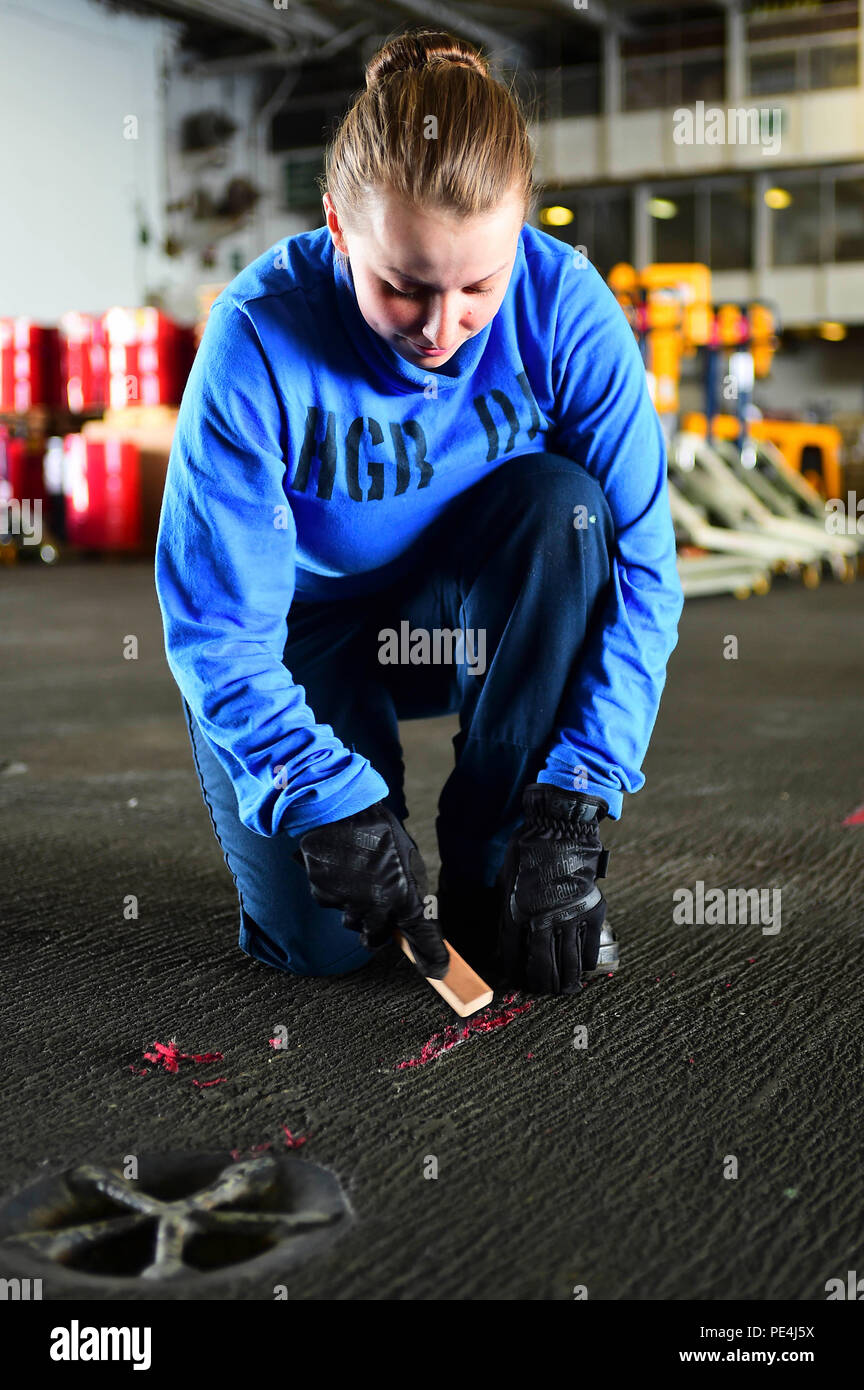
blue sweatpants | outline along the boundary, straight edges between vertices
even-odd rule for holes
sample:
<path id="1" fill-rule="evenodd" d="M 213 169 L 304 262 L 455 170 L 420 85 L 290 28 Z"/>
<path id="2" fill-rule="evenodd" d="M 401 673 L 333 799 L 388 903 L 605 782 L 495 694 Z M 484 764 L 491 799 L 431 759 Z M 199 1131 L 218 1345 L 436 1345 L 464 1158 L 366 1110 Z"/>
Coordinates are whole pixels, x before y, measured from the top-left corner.
<path id="1" fill-rule="evenodd" d="M 442 865 L 466 880 L 493 885 L 520 814 L 522 789 L 541 772 L 557 729 L 566 724 L 566 694 L 590 628 L 598 619 L 610 581 L 615 527 L 600 485 L 572 460 L 536 452 L 507 461 L 457 497 L 426 532 L 408 577 L 364 598 L 291 604 L 284 661 L 319 722 L 329 724 L 344 743 L 367 758 L 389 786 L 388 805 L 402 821 L 407 815 L 398 720 L 459 713 L 459 731 L 454 740 L 455 762 L 440 791 L 436 829 Z M 213 754 L 184 699 L 183 705 L 199 779 L 214 829 L 240 898 L 240 949 L 279 970 L 305 975 L 337 975 L 357 970 L 371 958 L 336 910 L 320 908 L 312 898 L 305 871 L 293 857 L 299 841 L 287 832 L 264 837 L 241 824 L 232 783 Z M 379 631 L 399 628 L 406 621 L 415 629 L 485 631 L 485 672 L 473 674 L 466 661 L 443 664 L 381 664 Z M 585 505 L 593 521 L 583 529 L 573 529 L 574 507 Z"/>

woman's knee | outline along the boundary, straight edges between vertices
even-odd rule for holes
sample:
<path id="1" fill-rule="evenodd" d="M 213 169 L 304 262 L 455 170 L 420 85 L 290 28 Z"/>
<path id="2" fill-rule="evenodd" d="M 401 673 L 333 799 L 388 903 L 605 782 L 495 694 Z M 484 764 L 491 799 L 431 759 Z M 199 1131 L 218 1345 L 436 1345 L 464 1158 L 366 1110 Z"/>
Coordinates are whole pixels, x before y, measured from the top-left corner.
<path id="1" fill-rule="evenodd" d="M 599 481 L 580 464 L 563 456 L 545 453 L 518 457 L 502 465 L 500 482 L 517 503 L 520 514 L 527 522 L 533 522 L 545 533 L 553 531 L 565 536 L 573 529 L 604 536 L 608 541 L 615 532 L 607 500 Z"/>
<path id="2" fill-rule="evenodd" d="M 268 921 L 263 925 L 253 918 L 245 908 L 241 908 L 240 948 L 256 960 L 286 973 L 309 978 L 320 978 L 350 974 L 364 967 L 372 958 L 372 953 L 363 948 L 357 936 L 340 924 L 331 931 L 303 930 L 296 922 Z"/>

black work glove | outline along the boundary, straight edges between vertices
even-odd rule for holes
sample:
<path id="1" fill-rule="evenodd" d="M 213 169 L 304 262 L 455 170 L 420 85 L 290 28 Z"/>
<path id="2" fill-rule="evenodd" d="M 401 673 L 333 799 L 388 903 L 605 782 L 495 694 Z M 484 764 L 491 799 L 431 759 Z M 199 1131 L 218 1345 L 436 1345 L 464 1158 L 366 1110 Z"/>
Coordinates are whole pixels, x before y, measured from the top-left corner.
<path id="1" fill-rule="evenodd" d="M 371 951 L 384 944 L 396 929 L 402 933 L 411 947 L 419 970 L 427 977 L 442 979 L 449 967 L 449 957 L 437 920 L 424 920 L 424 898 L 428 892 L 426 870 L 417 845 L 383 801 L 340 820 L 307 831 L 299 840 L 299 857 L 307 871 L 313 896 L 320 906 L 342 910 L 346 927 L 358 931 L 363 945 Z"/>
<path id="2" fill-rule="evenodd" d="M 506 981 L 530 992 L 542 994 L 569 994 L 579 990 L 581 974 L 597 967 L 606 902 L 595 880 L 605 876 L 609 855 L 600 842 L 598 823 L 608 812 L 608 804 L 598 797 L 570 793 L 550 784 L 530 784 L 523 792 L 524 822 L 510 840 L 497 884 L 503 900 L 499 932 L 499 965 Z"/>

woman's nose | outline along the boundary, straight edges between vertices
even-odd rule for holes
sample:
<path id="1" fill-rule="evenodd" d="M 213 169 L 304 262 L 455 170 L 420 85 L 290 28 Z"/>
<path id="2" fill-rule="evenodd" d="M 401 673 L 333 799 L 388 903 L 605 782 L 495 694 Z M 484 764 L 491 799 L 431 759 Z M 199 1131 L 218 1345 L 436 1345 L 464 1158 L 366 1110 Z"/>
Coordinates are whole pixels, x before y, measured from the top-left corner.
<path id="1" fill-rule="evenodd" d="M 431 345 L 445 350 L 453 346 L 458 339 L 459 321 L 459 306 L 456 298 L 438 297 L 430 303 L 427 317 L 423 327 L 423 337 L 428 339 Z"/>

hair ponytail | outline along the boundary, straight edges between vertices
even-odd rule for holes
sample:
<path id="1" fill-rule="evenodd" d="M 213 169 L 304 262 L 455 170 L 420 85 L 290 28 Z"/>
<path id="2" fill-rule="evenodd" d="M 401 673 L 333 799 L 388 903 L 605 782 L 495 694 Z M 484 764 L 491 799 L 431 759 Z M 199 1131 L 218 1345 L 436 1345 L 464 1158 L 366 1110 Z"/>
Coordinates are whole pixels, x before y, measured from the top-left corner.
<path id="1" fill-rule="evenodd" d="M 362 216 L 366 195 L 374 189 L 389 188 L 414 205 L 440 207 L 466 217 L 493 210 L 513 189 L 523 201 L 526 217 L 534 196 L 533 157 L 524 113 L 516 95 L 491 75 L 487 60 L 473 45 L 444 31 L 416 30 L 391 40 L 373 56 L 366 68 L 366 87 L 344 117 L 326 151 L 324 184 L 340 216 Z"/>

